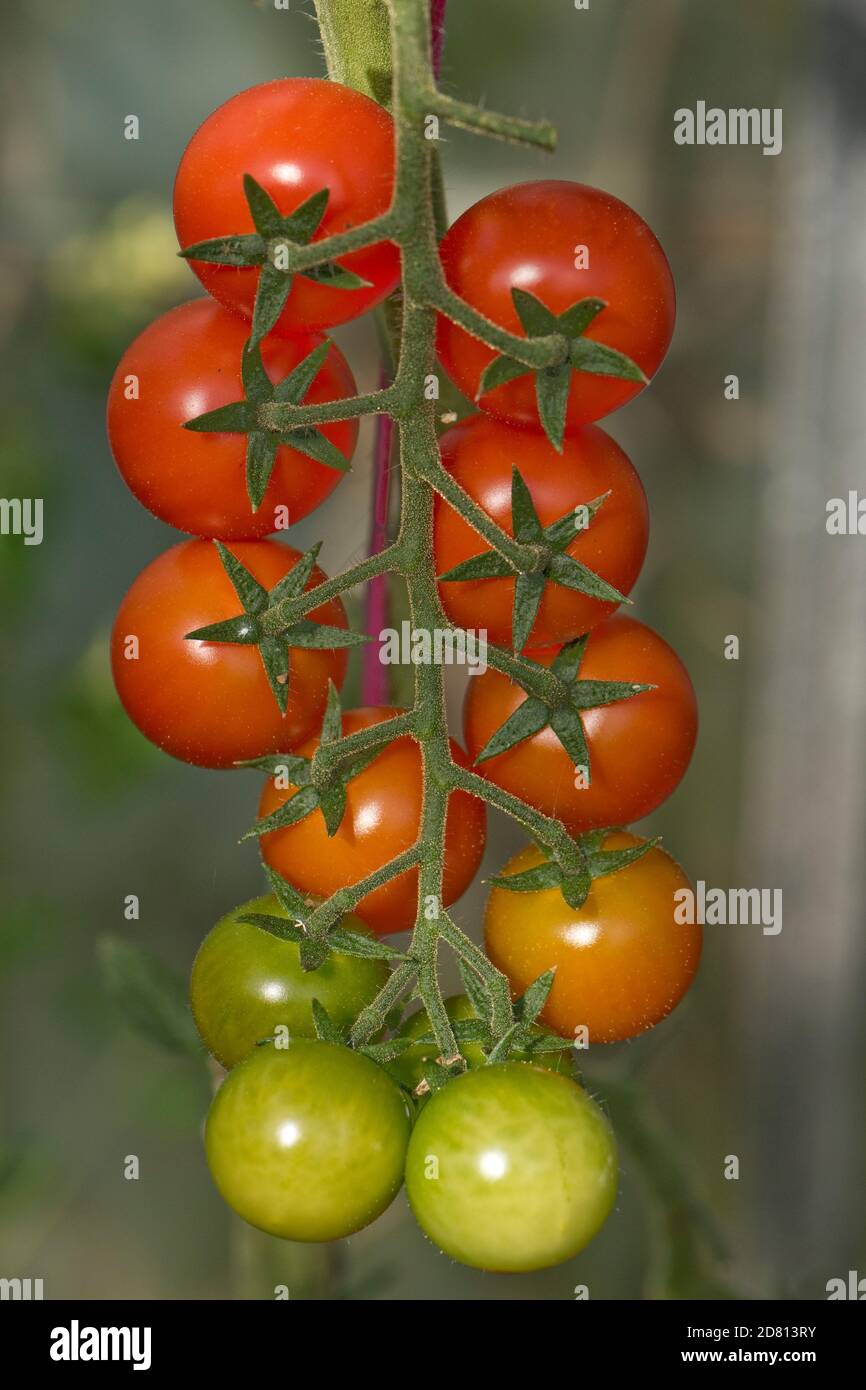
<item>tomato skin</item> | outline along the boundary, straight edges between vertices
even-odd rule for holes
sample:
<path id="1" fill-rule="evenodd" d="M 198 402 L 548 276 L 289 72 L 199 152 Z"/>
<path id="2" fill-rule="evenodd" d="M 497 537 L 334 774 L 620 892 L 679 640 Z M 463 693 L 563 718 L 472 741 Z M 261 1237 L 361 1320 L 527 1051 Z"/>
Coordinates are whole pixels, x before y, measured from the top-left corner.
<path id="1" fill-rule="evenodd" d="M 636 821 L 652 812 L 676 789 L 689 764 L 697 734 L 696 694 L 684 665 L 665 641 L 654 630 L 619 612 L 591 632 L 577 679 L 632 681 L 657 687 L 617 703 L 585 711 L 583 721 L 589 751 L 591 780 L 589 787 L 575 787 L 575 767 L 549 726 L 506 752 L 478 765 L 479 772 L 504 789 L 518 795 L 543 812 L 562 820 L 572 834 Z M 523 691 L 506 677 L 490 669 L 469 682 L 464 708 L 464 734 L 469 757 L 474 759 L 497 729 L 526 698 Z M 525 654 L 543 665 L 550 665 L 557 652 L 552 648 Z"/>
<path id="2" fill-rule="evenodd" d="M 286 508 L 290 525 L 314 510 L 333 490 L 344 474 L 284 445 L 280 447 L 262 504 L 254 514 L 246 491 L 245 466 L 247 435 L 236 433 L 199 433 L 182 428 L 186 420 L 245 398 L 240 363 L 249 332 L 246 321 L 204 298 L 177 306 L 148 326 L 128 348 L 117 367 L 109 392 L 107 418 L 109 441 L 120 473 L 138 500 L 159 518 L 185 532 L 227 540 L 260 538 L 278 529 L 278 508 Z M 276 384 L 325 339 L 320 334 L 287 338 L 268 337 L 261 346 L 265 369 Z M 334 343 L 304 402 L 316 404 L 355 394 L 355 380 L 342 354 Z M 324 425 L 322 431 L 349 461 L 357 439 L 357 420 Z M 125 398 L 125 384 L 131 374 L 139 379 L 139 399 Z"/>
<path id="3" fill-rule="evenodd" d="M 243 610 L 212 542 L 186 540 L 157 556 L 137 577 L 120 605 L 111 637 L 111 662 L 116 688 L 127 714 L 145 736 L 162 749 L 183 761 L 211 768 L 228 768 L 235 762 L 293 748 L 322 722 L 329 678 L 341 687 L 347 664 L 346 650 L 291 649 L 288 707 L 283 717 L 270 689 L 256 646 L 184 640 L 187 633 L 239 614 Z M 272 589 L 299 558 L 299 552 L 272 541 L 233 542 L 229 549 L 263 586 Z M 346 614 L 338 599 L 312 610 L 311 619 L 346 628 Z M 138 660 L 125 657 L 127 637 L 138 638 Z M 324 572 L 314 567 L 308 587 L 325 580 Z"/>
<path id="4" fill-rule="evenodd" d="M 612 1130 L 602 1111 L 575 1082 L 533 1065 L 511 1061 L 467 1072 L 438 1090 L 419 1114 L 410 1140 L 406 1161 L 406 1189 L 414 1214 L 425 1233 L 452 1258 L 469 1265 L 497 1272 L 529 1272 L 570 1260 L 594 1237 L 610 1213 L 617 1189 L 617 1155 Z M 429 1160 L 437 1159 L 438 1172 Z"/>
<path id="5" fill-rule="evenodd" d="M 409 1090 L 414 1090 L 422 1079 L 425 1069 L 437 1059 L 439 1051 L 437 1045 L 420 1043 L 405 1051 L 388 1066 L 388 1070 Z M 532 1059 L 529 1053 L 519 1050 L 512 1054 L 512 1059 L 523 1061 L 534 1060 L 535 1065 L 571 1076 L 571 1057 L 567 1051 L 539 1054 Z M 426 1010 L 421 1008 L 403 1022 L 396 1034 L 398 1038 L 420 1038 L 430 1033 L 431 1028 Z M 446 1011 L 452 1022 L 476 1019 L 477 1015 L 468 997 L 459 993 L 444 1000 Z M 488 1065 L 486 1056 L 480 1043 L 459 1042 L 460 1050 L 470 1069 Z M 534 1032 L 541 1033 L 547 1031 L 535 1028 Z M 426 1095 L 421 1100 L 426 1101 Z"/>
<path id="6" fill-rule="evenodd" d="M 587 900 L 579 910 L 569 907 L 558 887 L 524 894 L 493 887 L 485 914 L 485 945 L 492 962 L 508 976 L 515 998 L 544 971 L 555 968 L 555 979 L 540 1019 L 563 1037 L 574 1037 L 576 1028 L 586 1026 L 590 1043 L 622 1041 L 653 1027 L 675 1007 L 689 987 L 698 969 L 702 943 L 702 926 L 676 922 L 674 895 L 692 887 L 679 865 L 661 848 L 654 848 L 628 867 L 593 881 Z M 535 846 L 529 846 L 509 861 L 502 873 L 507 876 L 536 866 L 543 857 Z M 644 844 L 640 837 L 618 830 L 605 837 L 603 849 L 616 850 Z"/>
<path id="7" fill-rule="evenodd" d="M 509 535 L 513 535 L 511 508 L 512 465 L 517 467 L 526 483 L 543 527 L 607 492 L 611 493 L 586 530 L 576 532 L 567 552 L 622 592 L 628 595 L 640 572 L 647 549 L 649 518 L 645 493 L 637 473 L 620 447 L 598 427 L 588 426 L 567 437 L 560 455 L 541 432 L 517 428 L 480 414 L 460 422 L 441 437 L 440 446 L 444 467 Z M 489 642 L 511 648 L 515 579 L 509 578 L 440 583 L 440 599 L 449 618 L 461 628 L 486 628 Z M 615 606 L 548 582 L 526 647 L 561 645 L 594 627 L 614 610 Z M 434 547 L 437 573 L 444 573 L 467 559 L 491 549 L 478 533 L 437 494 L 434 517 Z"/>
<path id="8" fill-rule="evenodd" d="M 264 861 L 303 892 L 326 898 L 348 884 L 356 883 L 416 843 L 420 827 L 423 786 L 421 758 L 417 744 L 407 735 L 391 742 L 364 770 L 348 783 L 346 812 L 337 833 L 329 838 L 320 812 L 316 811 L 295 824 L 262 836 L 261 847 Z M 444 905 L 450 904 L 462 895 L 479 867 L 485 844 L 485 809 L 481 800 L 458 790 L 449 797 L 445 840 Z M 415 924 L 418 870 L 411 869 L 365 896 L 355 908 L 355 914 L 380 936 L 405 930 Z M 343 734 L 354 733 L 402 712 L 392 706 L 349 710 L 343 716 Z M 293 794 L 293 789 L 278 789 L 270 777 L 264 785 L 259 808 L 260 818 L 270 814 Z M 318 738 L 311 738 L 297 751 L 310 758 L 317 747 Z M 467 759 L 461 748 L 451 741 L 452 757 L 464 767 Z"/>
<path id="9" fill-rule="evenodd" d="M 391 202 L 394 177 L 394 130 L 392 118 L 381 106 L 363 94 L 330 81 L 311 78 L 286 78 L 263 83 L 235 95 L 209 115 L 193 136 L 180 162 L 174 188 L 174 218 L 181 248 L 224 235 L 251 233 L 255 230 L 244 193 L 243 176 L 249 172 L 286 216 L 325 187 L 331 195 L 315 239 L 342 232 L 387 212 Z M 370 282 L 368 288 L 336 289 L 297 275 L 276 329 L 282 333 L 306 332 L 348 321 L 371 309 L 395 288 L 399 278 L 399 252 L 392 243 L 383 242 L 339 258 L 339 264 Z M 228 308 L 250 318 L 259 276 L 258 267 L 236 268 L 193 261 L 189 262 L 206 290 Z"/>
<path id="10" fill-rule="evenodd" d="M 253 925 L 241 923 L 238 918 L 251 913 L 287 918 L 288 914 L 273 893 L 251 900 L 222 917 L 203 940 L 193 963 L 190 986 L 191 1007 L 198 1031 L 209 1052 L 227 1069 L 236 1065 L 280 1025 L 287 1027 L 290 1037 L 316 1037 L 311 1001 L 317 998 L 337 1027 L 349 1027 L 387 981 L 389 973 L 386 961 L 331 952 L 322 966 L 312 972 L 301 969 L 298 944 L 278 938 Z M 348 914 L 340 925 L 358 933 L 366 930 L 360 920 Z"/>
<path id="11" fill-rule="evenodd" d="M 650 379 L 661 365 L 672 336 L 675 318 L 675 289 L 669 266 L 661 246 L 645 222 L 622 201 L 600 190 L 569 181 L 547 180 L 516 185 L 494 192 L 469 208 L 450 228 L 439 248 L 448 284 L 475 308 L 508 331 L 524 336 L 510 293 L 514 286 L 530 292 L 557 315 L 582 298 L 596 297 L 608 302 L 584 335 L 627 354 Z M 604 417 L 644 389 L 640 383 L 585 373 L 573 373 L 565 425 L 568 430 Z M 440 315 L 437 333 L 438 355 L 449 376 L 469 398 L 474 400 L 483 370 L 498 354 Z M 486 412 L 516 424 L 539 426 L 534 375 L 528 374 L 486 393 L 479 403 Z M 575 247 L 589 249 L 589 268 L 575 268 Z"/>
<path id="12" fill-rule="evenodd" d="M 388 1207 L 399 1189 L 410 1125 L 408 1103 L 385 1071 L 363 1055 L 329 1042 L 298 1038 L 283 1050 L 270 1045 L 259 1048 L 230 1072 L 212 1102 L 205 1130 L 205 1150 L 212 1177 L 224 1200 L 247 1222 L 273 1235 L 296 1241 L 326 1241 L 345 1237 L 367 1225 Z"/>

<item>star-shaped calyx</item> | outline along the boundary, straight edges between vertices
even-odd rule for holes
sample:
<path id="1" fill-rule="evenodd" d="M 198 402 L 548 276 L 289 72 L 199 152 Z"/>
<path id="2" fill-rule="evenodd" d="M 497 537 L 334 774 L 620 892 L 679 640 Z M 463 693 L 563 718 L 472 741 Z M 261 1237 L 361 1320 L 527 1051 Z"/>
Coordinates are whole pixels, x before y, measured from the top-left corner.
<path id="1" fill-rule="evenodd" d="M 521 658 L 524 667 L 535 668 L 541 676 L 556 676 L 559 699 L 552 702 L 531 693 L 492 735 L 475 759 L 476 765 L 501 754 L 549 726 L 552 730 L 576 767 L 585 769 L 586 785 L 591 781 L 590 758 L 581 716 L 584 711 L 625 700 L 653 688 L 649 685 L 618 681 L 579 679 L 579 672 L 588 640 L 587 634 L 564 646 L 548 669 L 526 657 Z"/>
<path id="2" fill-rule="evenodd" d="M 307 245 L 313 238 L 321 223 L 329 198 L 329 190 L 325 187 L 307 199 L 288 216 L 283 216 L 269 194 L 248 174 L 244 174 L 244 191 L 255 229 L 255 233 L 220 236 L 186 247 L 179 253 L 183 258 L 236 268 L 261 267 L 253 314 L 251 340 L 255 344 L 260 342 L 278 321 L 292 287 L 295 273 L 333 288 L 347 290 L 368 287 L 369 282 L 336 262 L 328 262 L 296 272 L 291 269 L 291 248 Z"/>
<path id="3" fill-rule="evenodd" d="M 511 293 L 516 312 L 528 338 L 560 334 L 568 340 L 568 358 L 560 364 L 535 371 L 537 403 L 540 421 L 549 440 L 558 452 L 562 449 L 569 391 L 573 371 L 624 379 L 646 384 L 647 378 L 638 365 L 621 352 L 584 336 L 590 325 L 607 306 L 605 300 L 584 297 L 559 314 L 555 314 L 535 296 L 524 290 L 515 287 Z M 476 400 L 490 391 L 533 370 L 510 356 L 497 356 L 489 363 L 480 379 Z"/>
<path id="4" fill-rule="evenodd" d="M 615 850 L 602 850 L 603 841 L 613 832 L 609 829 L 589 831 L 578 838 L 575 843 L 582 857 L 580 867 L 562 865 L 553 858 L 546 858 L 536 866 L 515 874 L 497 876 L 488 881 L 493 887 L 513 892 L 536 892 L 558 887 L 569 906 L 577 910 L 583 906 L 594 880 L 626 868 L 660 843 L 660 836 L 636 846 Z"/>
<path id="5" fill-rule="evenodd" d="M 512 620 L 512 639 L 514 652 L 521 652 L 529 638 L 547 582 L 551 582 L 608 603 L 619 604 L 630 600 L 582 563 L 565 553 L 578 532 L 575 510 L 570 511 L 546 527 L 542 527 L 528 488 L 518 468 L 512 470 L 511 506 L 513 535 L 517 541 L 534 546 L 538 553 L 537 566 L 527 573 L 518 572 L 506 559 L 493 550 L 472 557 L 439 576 L 440 582 L 454 582 L 508 577 L 516 575 Z M 590 502 L 580 511 L 589 525 L 610 494 L 606 493 Z"/>
<path id="6" fill-rule="evenodd" d="M 244 433 L 248 436 L 246 459 L 246 484 L 252 510 L 257 511 L 265 495 L 280 445 L 286 445 L 327 466 L 344 472 L 349 470 L 349 461 L 321 430 L 313 426 L 303 426 L 281 431 L 266 428 L 262 421 L 262 408 L 270 403 L 301 405 L 323 364 L 332 345 L 329 339 L 320 344 L 277 385 L 273 384 L 264 367 L 260 348 L 250 341 L 245 348 L 242 358 L 242 379 L 245 395 L 243 400 L 225 405 L 185 422 L 184 428 L 195 432 Z"/>
<path id="7" fill-rule="evenodd" d="M 371 639 L 344 628 L 316 622 L 309 618 L 301 619 L 276 635 L 265 633 L 261 620 L 265 611 L 283 600 L 300 596 L 306 588 L 320 548 L 319 543 L 299 558 L 291 569 L 272 590 L 266 590 L 224 544 L 214 541 L 224 568 L 243 607 L 241 614 L 186 634 L 186 639 L 215 643 L 230 643 L 257 646 L 271 688 L 281 712 L 286 712 L 290 683 L 289 647 L 328 649 L 353 646 Z"/>
<path id="8" fill-rule="evenodd" d="M 257 822 L 243 838 L 257 837 L 296 823 L 317 809 L 321 811 L 329 837 L 335 835 L 346 811 L 346 785 L 382 752 L 382 746 L 377 746 L 351 759 L 345 766 L 329 767 L 326 760 L 278 753 L 245 762 L 243 766 L 256 767 L 287 778 L 298 790 L 270 815 Z M 329 683 L 328 696 L 319 739 L 319 750 L 335 743 L 342 737 L 342 712 L 338 693 L 333 683 Z"/>

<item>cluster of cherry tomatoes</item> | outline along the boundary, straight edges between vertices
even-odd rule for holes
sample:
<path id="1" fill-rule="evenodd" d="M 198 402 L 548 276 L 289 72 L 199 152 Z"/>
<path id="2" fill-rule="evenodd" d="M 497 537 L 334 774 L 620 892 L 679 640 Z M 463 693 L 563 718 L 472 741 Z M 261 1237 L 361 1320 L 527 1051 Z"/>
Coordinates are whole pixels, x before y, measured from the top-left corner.
<path id="1" fill-rule="evenodd" d="M 119 698 L 140 730 L 162 749 L 190 763 L 218 769 L 273 754 L 313 755 L 331 683 L 339 690 L 347 668 L 345 647 L 289 642 L 282 709 L 256 640 L 213 640 L 189 635 L 239 617 L 242 592 L 272 596 L 303 557 L 271 536 L 313 511 L 337 485 L 356 447 L 355 420 L 285 435 L 252 496 L 245 433 L 184 429 L 189 420 L 246 399 L 252 319 L 263 262 L 253 199 L 315 240 L 374 219 L 388 209 L 394 187 L 394 130 L 389 114 L 369 98 L 332 82 L 288 78 L 242 92 L 213 113 L 191 139 L 178 171 L 173 204 L 180 246 L 204 249 L 188 259 L 209 296 L 180 305 L 149 326 L 126 351 L 111 383 L 107 428 L 118 468 L 136 497 L 158 517 L 190 535 L 139 574 L 120 607 L 111 642 Z M 616 1196 L 616 1150 L 606 1117 L 572 1077 L 567 1052 L 517 1053 L 491 1064 L 479 1043 L 464 1044 L 466 1071 L 428 1097 L 422 1080 L 437 1051 L 423 1010 L 394 1025 L 406 1047 L 389 1066 L 318 1034 L 315 999 L 341 1036 L 389 979 L 386 958 L 333 951 L 317 970 L 302 969 L 299 945 L 242 920 L 250 915 L 287 916 L 277 897 L 239 907 L 214 927 L 196 956 L 191 985 L 193 1014 L 208 1050 L 228 1070 L 207 1120 L 206 1151 L 215 1182 L 230 1205 L 255 1226 L 294 1240 L 326 1240 L 348 1235 L 381 1214 L 404 1182 L 420 1226 L 453 1257 L 493 1270 L 535 1269 L 574 1255 L 601 1226 Z M 646 816 L 677 786 L 689 762 L 697 726 L 694 694 L 685 669 L 663 639 L 604 598 L 551 581 L 544 588 L 522 655 L 547 668 L 574 639 L 588 634 L 576 678 L 586 682 L 628 681 L 647 687 L 629 700 L 587 708 L 581 719 L 592 773 L 587 786 L 551 726 L 477 765 L 483 776 L 564 823 L 573 835 L 596 831 L 599 850 L 638 846 L 637 836 L 604 829 Z M 563 552 L 625 596 L 638 578 L 647 544 L 647 506 L 640 480 L 620 447 L 593 423 L 635 395 L 639 382 L 587 370 L 570 372 L 561 449 L 543 432 L 531 373 L 484 387 L 495 352 L 443 317 L 437 351 L 448 374 L 484 411 L 448 429 L 440 441 L 444 466 L 479 506 L 512 535 L 512 472 L 517 468 L 543 528 L 590 509 Z M 627 355 L 647 380 L 658 367 L 673 332 L 674 294 L 666 259 L 647 225 L 620 201 L 579 184 L 548 182 L 510 187 L 475 204 L 449 229 L 440 249 L 447 282 L 473 307 L 515 334 L 523 331 L 511 290 L 522 288 L 556 316 L 590 297 L 602 306 L 585 328 L 585 340 Z M 698 967 L 699 929 L 674 925 L 673 893 L 687 882 L 673 859 L 654 847 L 627 867 L 593 881 L 582 907 L 570 907 L 558 886 L 517 893 L 493 887 L 485 916 L 487 951 L 519 997 L 543 971 L 557 969 L 538 1027 L 597 1043 L 632 1037 L 671 1011 Z M 322 899 L 378 870 L 416 842 L 422 817 L 422 762 L 416 741 L 401 736 L 348 782 L 343 820 L 332 835 L 317 812 L 262 836 L 266 865 L 308 899 Z M 272 328 L 254 349 L 272 387 L 301 382 L 294 403 L 322 403 L 355 393 L 351 369 L 323 330 L 365 312 L 396 289 L 400 271 L 398 248 L 383 242 L 292 278 Z M 516 577 L 440 580 L 441 603 L 455 625 L 486 630 L 490 642 L 510 647 Z M 458 790 L 449 799 L 444 852 L 444 903 L 458 899 L 478 869 L 486 840 L 483 802 Z M 527 696 L 492 668 L 469 682 L 459 765 L 472 764 Z M 414 924 L 418 869 L 410 869 L 364 897 L 342 927 L 373 940 Z M 437 497 L 433 540 L 437 574 L 444 575 L 488 548 L 462 516 Z M 345 712 L 343 733 L 360 731 L 397 713 L 380 707 Z M 259 815 L 270 816 L 297 790 L 267 779 Z M 348 626 L 339 598 L 307 615 L 333 632 Z M 544 862 L 531 847 L 505 867 L 505 877 Z M 447 1008 L 456 1020 L 475 1017 L 470 999 L 458 995 Z M 307 589 L 326 578 L 309 566 Z"/>

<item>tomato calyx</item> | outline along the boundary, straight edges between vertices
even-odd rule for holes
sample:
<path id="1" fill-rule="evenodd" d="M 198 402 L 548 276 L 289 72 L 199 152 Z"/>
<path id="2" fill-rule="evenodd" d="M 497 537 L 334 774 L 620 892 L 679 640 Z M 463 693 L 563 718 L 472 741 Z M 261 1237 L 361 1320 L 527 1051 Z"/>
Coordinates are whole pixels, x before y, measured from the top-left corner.
<path id="1" fill-rule="evenodd" d="M 269 607 L 288 597 L 297 597 L 307 587 L 320 547 L 320 542 L 303 554 L 274 588 L 268 591 L 221 541 L 215 540 L 215 545 L 226 573 L 243 607 L 241 614 L 186 634 L 184 640 L 257 646 L 271 690 L 282 713 L 287 710 L 290 678 L 289 647 L 331 649 L 357 645 L 371 640 L 364 634 L 305 618 L 274 635 L 265 632 L 260 620 Z"/>
<path id="2" fill-rule="evenodd" d="M 516 286 L 511 292 L 513 304 L 527 338 L 561 335 L 566 341 L 566 353 L 562 362 L 535 371 L 536 397 L 540 421 L 549 441 L 558 452 L 562 452 L 567 408 L 572 372 L 584 372 L 647 384 L 648 379 L 638 365 L 624 354 L 602 343 L 585 337 L 586 331 L 607 305 L 606 301 L 591 297 L 578 300 L 561 313 L 555 314 L 539 298 Z M 482 374 L 476 394 L 476 402 L 489 392 L 533 370 L 512 357 L 500 354 L 491 361 Z"/>
<path id="3" fill-rule="evenodd" d="M 330 195 L 327 187 L 319 190 L 304 201 L 289 216 L 284 216 L 266 190 L 248 173 L 243 178 L 245 196 L 256 232 L 248 234 L 228 235 L 207 240 L 182 249 L 178 254 L 183 258 L 235 268 L 261 268 L 253 312 L 251 343 L 256 346 L 277 323 L 287 300 L 296 273 L 334 289 L 350 290 L 370 287 L 370 282 L 335 262 L 327 262 L 295 272 L 291 267 L 291 249 L 309 244 L 322 222 Z"/>
<path id="4" fill-rule="evenodd" d="M 661 843 L 661 836 L 632 847 L 616 850 L 604 850 L 601 846 L 614 829 L 608 828 L 586 832 L 575 841 L 575 847 L 580 857 L 576 865 L 551 856 L 531 868 L 518 873 L 495 876 L 489 880 L 491 886 L 513 892 L 531 893 L 558 888 L 569 905 L 577 911 L 584 905 L 594 880 L 617 872 L 631 865 Z"/>
<path id="5" fill-rule="evenodd" d="M 530 675 L 533 667 L 541 677 L 555 677 L 554 699 L 531 693 L 493 734 L 474 759 L 477 765 L 503 753 L 549 726 L 552 730 L 588 786 L 591 779 L 590 757 L 581 715 L 584 711 L 628 699 L 655 687 L 645 684 L 577 678 L 590 634 L 586 634 L 561 648 L 548 670 L 527 656 L 521 658 Z"/>
<path id="6" fill-rule="evenodd" d="M 321 811 L 329 838 L 337 833 L 346 811 L 346 785 L 378 757 L 389 736 L 388 723 L 383 725 L 381 738 L 355 756 L 349 756 L 342 760 L 331 759 L 328 754 L 339 747 L 351 749 L 350 740 L 342 737 L 342 709 L 336 687 L 330 682 L 318 747 L 311 759 L 297 755 L 273 754 L 246 762 L 243 766 L 256 767 L 289 778 L 298 790 L 275 811 L 257 822 L 241 839 L 257 837 L 294 824 L 317 809 Z"/>
<path id="7" fill-rule="evenodd" d="M 263 407 L 273 402 L 280 405 L 301 405 L 324 363 L 332 345 L 330 340 L 321 343 L 278 384 L 273 384 L 265 369 L 259 345 L 251 338 L 243 353 L 241 368 L 245 396 L 243 400 L 222 406 L 186 421 L 183 428 L 196 432 L 209 433 L 242 433 L 248 435 L 245 470 L 247 491 L 253 513 L 260 507 L 270 481 L 279 447 L 284 444 L 324 465 L 342 472 L 349 472 L 350 462 L 321 430 L 313 426 L 303 426 L 281 431 L 268 428 L 263 421 Z"/>
<path id="8" fill-rule="evenodd" d="M 472 557 L 437 577 L 440 582 L 454 582 L 516 576 L 512 618 L 512 644 L 514 652 L 520 652 L 528 640 L 547 584 L 551 582 L 602 601 L 617 604 L 632 602 L 626 596 L 582 563 L 565 553 L 578 531 L 575 510 L 570 510 L 546 527 L 542 527 L 528 487 L 515 465 L 512 469 L 511 505 L 514 539 L 534 550 L 533 558 L 525 570 L 519 570 L 493 549 Z M 588 503 L 580 510 L 587 515 L 582 530 L 586 529 L 609 496 L 609 491 Z"/>

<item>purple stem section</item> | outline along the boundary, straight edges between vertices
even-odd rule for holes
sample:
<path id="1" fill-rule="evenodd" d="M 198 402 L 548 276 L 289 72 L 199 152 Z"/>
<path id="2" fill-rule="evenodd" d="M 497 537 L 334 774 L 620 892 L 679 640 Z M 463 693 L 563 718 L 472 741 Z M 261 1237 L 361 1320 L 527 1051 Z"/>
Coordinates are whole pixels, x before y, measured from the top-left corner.
<path id="1" fill-rule="evenodd" d="M 361 702 L 364 706 L 387 704 L 390 692 L 387 667 L 380 661 L 379 634 L 388 626 L 389 606 L 389 576 L 383 575 L 374 577 L 368 584 L 365 601 L 364 631 L 378 640 L 365 645 L 362 655 Z M 392 442 L 392 420 L 386 416 L 377 416 L 374 455 L 372 520 L 367 552 L 369 556 L 380 552 L 387 542 L 390 484 L 390 465 Z M 440 72 L 444 37 L 444 23 L 447 0 L 431 0 L 431 30 L 434 73 L 438 77 Z M 379 385 L 387 385 L 387 376 L 383 369 Z"/>

